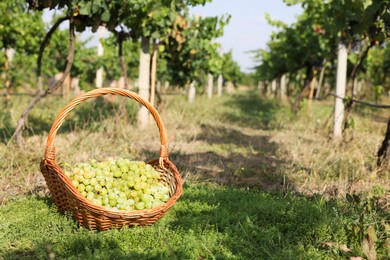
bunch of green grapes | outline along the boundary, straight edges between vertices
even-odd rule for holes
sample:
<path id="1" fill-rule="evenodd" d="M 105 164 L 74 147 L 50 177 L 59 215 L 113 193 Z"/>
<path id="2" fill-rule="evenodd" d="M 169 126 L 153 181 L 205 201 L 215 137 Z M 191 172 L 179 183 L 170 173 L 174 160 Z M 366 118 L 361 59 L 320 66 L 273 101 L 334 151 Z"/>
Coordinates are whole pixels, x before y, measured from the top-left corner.
<path id="1" fill-rule="evenodd" d="M 72 183 L 84 197 L 96 204 L 114 209 L 130 211 L 135 210 L 150 209 L 162 204 L 169 200 L 169 188 L 163 184 L 159 182 L 160 174 L 152 166 L 141 161 L 132 161 L 122 158 L 115 160 L 111 159 L 107 161 L 99 162 L 93 158 L 89 163 L 78 163 L 69 171 L 64 172 L 72 181 Z"/>

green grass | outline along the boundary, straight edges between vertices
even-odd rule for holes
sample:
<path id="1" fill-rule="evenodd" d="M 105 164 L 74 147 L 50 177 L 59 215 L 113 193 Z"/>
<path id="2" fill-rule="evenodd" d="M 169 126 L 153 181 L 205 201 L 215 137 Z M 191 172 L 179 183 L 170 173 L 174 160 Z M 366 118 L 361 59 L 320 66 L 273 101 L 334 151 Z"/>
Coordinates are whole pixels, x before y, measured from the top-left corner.
<path id="1" fill-rule="evenodd" d="M 245 259 L 341 259 L 351 256 L 362 255 L 359 237 L 364 236 L 369 222 L 377 231 L 381 239 L 376 242 L 377 254 L 384 259 L 386 254 L 384 246 L 384 228 L 380 223 L 386 220 L 376 212 L 365 212 L 369 208 L 362 203 L 353 206 L 320 197 L 307 198 L 303 197 L 269 193 L 211 185 L 192 184 L 185 187 L 183 196 L 167 214 L 153 226 L 103 232 L 89 231 L 79 227 L 69 217 L 57 213 L 55 207 L 47 197 L 34 197 L 15 199 L 8 202 L 0 208 L 0 256 L 5 259 L 36 258 L 47 259 L 52 255 L 59 259 L 65 258 L 74 259 Z M 335 242 L 347 245 L 351 251 L 347 253 L 338 248 L 325 247 L 322 242 Z M 360 227 L 364 229 L 354 234 L 355 229 Z"/>
<path id="2" fill-rule="evenodd" d="M 380 112 L 360 110 L 353 114 L 356 128 L 348 130 L 347 141 L 337 146 L 330 140 L 332 107 L 330 102 L 314 103 L 311 111 L 308 104 L 304 104 L 298 116 L 292 115 L 288 106 L 276 100 L 267 99 L 250 90 L 210 100 L 200 95 L 193 104 L 188 104 L 185 97 L 176 95 L 163 96 L 164 102 L 158 109 L 166 126 L 169 144 L 170 159 L 178 168 L 185 181 L 184 194 L 168 213 L 153 226 L 102 232 L 89 231 L 80 227 L 70 218 L 58 213 L 49 196 L 39 166 L 44 151 L 48 131 L 59 110 L 67 103 L 59 97 L 49 97 L 36 108 L 29 119 L 30 127 L 25 133 L 26 146 L 22 150 L 7 141 L 15 126 L 17 117 L 26 102 L 27 97 L 14 97 L 13 106 L 0 112 L 0 158 L 4 163 L 0 165 L 0 259 L 54 259 L 259 259 L 347 259 L 353 256 L 367 257 L 368 253 L 365 244 L 368 240 L 378 259 L 385 259 L 390 253 L 389 177 L 388 172 L 376 172 L 375 152 L 384 135 L 385 125 Z M 100 99 L 82 104 L 73 111 L 65 121 L 58 134 L 55 142 L 58 162 L 66 161 L 71 164 L 93 158 L 103 160 L 108 157 L 122 157 L 146 161 L 158 157 L 159 135 L 155 124 L 140 132 L 136 126 L 137 103 L 129 102 L 124 113 L 120 107 L 120 102 L 108 102 Z"/>

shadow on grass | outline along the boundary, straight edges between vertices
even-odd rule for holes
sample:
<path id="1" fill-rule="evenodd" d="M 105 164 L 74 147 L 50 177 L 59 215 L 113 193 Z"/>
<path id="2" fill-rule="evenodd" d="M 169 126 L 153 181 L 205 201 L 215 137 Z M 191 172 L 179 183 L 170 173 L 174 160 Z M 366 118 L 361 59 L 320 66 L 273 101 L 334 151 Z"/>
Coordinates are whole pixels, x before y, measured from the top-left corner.
<path id="1" fill-rule="evenodd" d="M 241 187 L 256 187 L 265 190 L 275 190 L 282 191 L 293 188 L 287 179 L 284 173 L 288 164 L 289 163 L 280 159 L 275 155 L 278 147 L 275 143 L 271 141 L 269 136 L 256 134 L 250 135 L 229 127 L 222 126 L 202 125 L 202 132 L 197 136 L 197 140 L 205 142 L 204 152 L 200 152 L 185 154 L 178 152 L 172 152 L 169 157 L 175 164 L 183 175 L 190 173 L 189 178 L 193 180 L 204 181 L 210 181 L 228 185 L 233 185 Z"/>
<path id="2" fill-rule="evenodd" d="M 225 114 L 224 117 L 233 124 L 245 127 L 249 127 L 257 129 L 261 128 L 264 129 L 269 129 L 275 127 L 272 124 L 275 120 L 277 112 L 282 108 L 279 100 L 272 99 L 267 99 L 260 96 L 256 91 L 250 91 L 237 94 L 224 105 L 232 109 L 231 111 Z"/>
<path id="3" fill-rule="evenodd" d="M 185 185 L 183 195 L 170 211 L 160 220 L 151 227 L 134 228 L 101 232 L 94 232 L 80 228 L 68 219 L 52 210 L 48 202 L 31 201 L 29 212 L 24 209 L 14 212 L 16 220 L 23 214 L 23 232 L 32 237 L 19 238 L 17 233 L 5 236 L 11 239 L 2 243 L 8 245 L 21 239 L 30 246 L 22 248 L 10 248 L 1 255 L 4 259 L 49 259 L 50 257 L 80 259 L 248 259 L 320 259 L 332 252 L 334 258 L 339 252 L 321 248 L 319 243 L 343 235 L 345 231 L 341 223 L 338 223 L 337 218 L 344 217 L 341 209 L 335 211 L 336 204 L 330 201 L 322 202 L 315 198 L 309 199 L 302 197 L 262 193 L 249 190 L 211 185 Z M 41 223 L 37 228 L 42 230 L 28 230 L 34 228 L 30 222 L 36 221 L 36 214 L 40 214 Z M 6 226 L 12 226 L 12 220 L 7 220 Z M 49 212 L 42 216 L 43 211 Z M 336 218 L 335 212 L 340 215 Z"/>
<path id="4" fill-rule="evenodd" d="M 333 216 L 327 205 L 319 206 L 315 199 L 309 200 L 303 197 L 293 197 L 280 194 L 259 193 L 244 189 L 237 189 L 228 187 L 216 189 L 211 187 L 192 186 L 188 192 L 184 188 L 184 193 L 175 211 L 176 220 L 171 223 L 174 229 L 179 229 L 188 232 L 198 231 L 224 233 L 221 243 L 238 259 L 253 259 L 252 257 L 263 259 L 298 259 L 298 256 L 309 257 L 304 248 L 317 247 L 318 238 L 327 235 L 320 232 L 331 223 Z M 215 258 L 222 258 L 225 256 L 216 254 Z"/>

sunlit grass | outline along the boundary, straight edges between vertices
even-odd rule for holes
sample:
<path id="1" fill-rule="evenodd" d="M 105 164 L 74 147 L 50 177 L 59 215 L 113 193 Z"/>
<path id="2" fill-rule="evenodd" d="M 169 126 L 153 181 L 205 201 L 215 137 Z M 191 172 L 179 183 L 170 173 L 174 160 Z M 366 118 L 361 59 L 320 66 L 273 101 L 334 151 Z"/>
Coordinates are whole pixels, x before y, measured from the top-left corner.
<path id="1" fill-rule="evenodd" d="M 373 212 L 367 212 L 368 207 L 358 203 L 352 207 L 347 204 L 318 197 L 308 198 L 277 194 L 270 194 L 248 190 L 223 187 L 212 185 L 192 185 L 185 185 L 185 191 L 182 197 L 172 209 L 162 219 L 152 226 L 103 232 L 89 231 L 79 227 L 68 217 L 57 213 L 50 200 L 43 197 L 23 198 L 9 201 L 0 208 L 0 241 L 1 245 L 0 254 L 4 259 L 17 259 L 21 257 L 46 259 L 51 257 L 79 259 L 104 258 L 126 259 L 130 258 L 147 259 L 197 259 L 201 258 L 246 259 L 254 257 L 265 259 L 294 259 L 298 258 L 323 259 L 345 258 L 349 256 L 362 255 L 359 236 L 364 236 L 367 226 L 363 223 L 368 223 L 376 229 L 378 236 L 384 237 L 383 215 Z M 378 240 L 375 244 L 379 256 L 385 256 L 384 240 Z M 350 251 L 346 252 L 338 247 L 327 247 L 323 242 L 336 242 L 347 246 Z M 357 228 L 364 228 L 359 231 L 354 235 Z"/>

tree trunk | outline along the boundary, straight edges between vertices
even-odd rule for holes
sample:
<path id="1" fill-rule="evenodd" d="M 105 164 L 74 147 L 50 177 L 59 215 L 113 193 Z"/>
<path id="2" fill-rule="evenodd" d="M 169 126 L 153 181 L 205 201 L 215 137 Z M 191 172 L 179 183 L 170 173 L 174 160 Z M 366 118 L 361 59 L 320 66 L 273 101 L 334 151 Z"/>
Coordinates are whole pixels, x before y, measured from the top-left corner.
<path id="1" fill-rule="evenodd" d="M 314 96 L 314 92 L 316 83 L 316 71 L 314 71 L 314 75 L 311 81 L 310 86 L 309 99 L 312 100 Z"/>
<path id="2" fill-rule="evenodd" d="M 164 84 L 164 90 L 167 91 L 168 91 L 170 85 L 169 81 L 165 81 Z"/>
<path id="3" fill-rule="evenodd" d="M 195 100 L 196 92 L 195 83 L 196 82 L 192 81 L 189 86 L 188 95 L 188 99 L 189 103 L 193 103 Z"/>
<path id="4" fill-rule="evenodd" d="M 28 105 L 23 111 L 19 119 L 14 133 L 10 140 L 16 139 L 16 141 L 21 148 L 23 144 L 22 131 L 26 124 L 28 116 L 30 112 L 41 99 L 52 93 L 62 85 L 66 78 L 70 73 L 73 62 L 74 56 L 74 22 L 73 17 L 70 17 L 69 28 L 69 50 L 68 54 L 66 67 L 63 74 L 61 78 L 50 85 L 46 91 L 42 92 L 42 90 L 38 88 L 37 92 L 34 97 Z M 58 26 L 59 24 L 55 28 L 53 24 L 52 30 L 49 30 L 46 35 L 44 40 L 41 45 L 40 53 L 43 53 L 43 43 L 50 38 L 48 35 L 53 33 Z M 38 85 L 40 82 L 40 74 L 38 74 Z M 38 63 L 39 65 L 41 61 L 39 59 L 42 58 L 38 56 Z M 37 73 L 40 73 L 40 67 L 37 68 Z"/>
<path id="5" fill-rule="evenodd" d="M 104 27 L 100 27 L 98 31 L 99 41 L 97 48 L 97 55 L 98 57 L 102 57 L 104 53 L 104 49 L 102 44 L 101 41 L 105 34 L 105 29 Z M 96 72 L 96 88 L 102 88 L 103 86 L 103 69 L 101 66 Z"/>
<path id="6" fill-rule="evenodd" d="M 347 60 L 348 56 L 347 49 L 346 45 L 340 41 L 338 48 L 338 62 L 337 66 L 336 87 L 336 92 L 334 112 L 334 118 L 333 135 L 334 141 L 338 141 L 342 140 L 342 125 L 344 117 L 344 105 L 343 100 L 345 97 L 346 86 L 347 72 Z"/>
<path id="7" fill-rule="evenodd" d="M 156 91 L 160 93 L 161 91 L 161 82 L 162 81 L 158 80 L 156 86 Z"/>
<path id="8" fill-rule="evenodd" d="M 140 60 L 139 69 L 139 95 L 146 100 L 149 100 L 150 76 L 150 37 L 142 37 L 141 42 Z M 141 106 L 138 114 L 138 125 L 140 129 L 145 128 L 148 124 L 148 115 L 149 113 L 146 107 Z"/>
<path id="9" fill-rule="evenodd" d="M 125 32 L 121 31 L 118 36 L 118 51 L 119 59 L 121 67 L 122 72 L 123 84 L 123 89 L 128 89 L 127 70 L 127 68 L 125 60 L 123 53 L 123 49 L 124 33 Z M 118 84 L 120 88 L 122 88 L 122 84 Z"/>
<path id="10" fill-rule="evenodd" d="M 41 71 L 42 67 L 42 60 L 45 47 L 47 46 L 52 36 L 57 29 L 60 25 L 63 22 L 70 19 L 70 16 L 66 16 L 58 19 L 49 30 L 46 34 L 43 40 L 40 44 L 40 46 L 37 61 L 37 73 L 36 71 L 37 79 L 37 93 L 42 93 L 43 91 L 43 87 Z"/>
<path id="11" fill-rule="evenodd" d="M 261 81 L 259 80 L 257 84 L 257 88 L 259 93 L 262 94 L 263 94 L 264 89 L 264 85 L 263 81 Z"/>
<path id="12" fill-rule="evenodd" d="M 383 169 L 388 169 L 386 170 L 390 171 L 390 117 L 387 124 L 387 128 L 384 140 L 383 141 L 380 148 L 379 149 L 377 155 L 378 156 L 377 163 L 378 168 Z"/>
<path id="13" fill-rule="evenodd" d="M 62 87 L 62 96 L 68 98 L 70 94 L 71 84 L 71 77 L 70 72 L 64 81 Z"/>
<path id="14" fill-rule="evenodd" d="M 157 90 L 156 89 L 156 83 L 157 63 L 158 50 L 156 42 L 154 39 L 153 44 L 152 60 L 151 67 L 151 75 L 150 80 L 151 78 L 150 89 L 150 102 L 155 108 L 155 98 Z M 150 113 L 149 115 L 149 121 L 152 122 L 154 120 L 152 115 Z"/>
<path id="15" fill-rule="evenodd" d="M 321 89 L 323 81 L 326 65 L 325 66 L 326 62 L 325 60 L 324 64 L 321 69 L 320 76 L 318 83 L 316 95 L 316 99 L 319 99 L 321 95 Z"/>
<path id="16" fill-rule="evenodd" d="M 210 73 L 208 73 L 207 78 L 207 97 L 211 99 L 213 95 L 213 81 L 214 79 L 212 74 Z"/>
<path id="17" fill-rule="evenodd" d="M 151 75 L 151 85 L 150 98 L 150 102 L 154 107 L 155 103 L 156 83 L 157 62 L 158 49 L 155 41 L 153 41 L 153 51 L 152 56 Z M 152 116 L 151 119 L 153 119 Z"/>
<path id="18" fill-rule="evenodd" d="M 358 86 L 357 88 L 358 84 L 358 79 L 355 77 L 353 81 L 352 94 L 352 98 L 355 98 L 358 94 Z"/>
<path id="19" fill-rule="evenodd" d="M 280 96 L 281 100 L 286 100 L 287 96 L 287 81 L 285 73 L 284 76 L 283 74 L 280 80 Z"/>
<path id="20" fill-rule="evenodd" d="M 316 78 L 316 70 L 314 70 L 314 75 L 311 81 L 310 86 L 309 97 L 307 109 L 311 118 L 313 111 L 313 102 L 315 86 L 317 81 Z"/>
<path id="21" fill-rule="evenodd" d="M 275 79 L 272 81 L 271 88 L 271 93 L 270 93 L 272 97 L 275 97 L 277 90 L 277 82 Z"/>
<path id="22" fill-rule="evenodd" d="M 6 103 L 8 104 L 11 98 L 10 95 L 10 88 L 11 84 L 9 74 L 9 72 L 10 62 L 11 64 L 9 52 L 10 49 L 6 48 L 5 52 L 4 53 L 5 63 L 4 61 L 5 71 L 5 79 L 6 97 Z"/>
<path id="23" fill-rule="evenodd" d="M 217 80 L 217 95 L 220 96 L 222 95 L 223 87 L 223 78 L 222 74 L 219 74 Z"/>
<path id="24" fill-rule="evenodd" d="M 232 81 L 228 81 L 226 84 L 226 90 L 228 94 L 229 92 L 229 94 L 234 92 L 234 85 Z"/>

